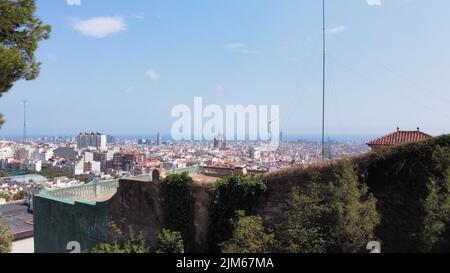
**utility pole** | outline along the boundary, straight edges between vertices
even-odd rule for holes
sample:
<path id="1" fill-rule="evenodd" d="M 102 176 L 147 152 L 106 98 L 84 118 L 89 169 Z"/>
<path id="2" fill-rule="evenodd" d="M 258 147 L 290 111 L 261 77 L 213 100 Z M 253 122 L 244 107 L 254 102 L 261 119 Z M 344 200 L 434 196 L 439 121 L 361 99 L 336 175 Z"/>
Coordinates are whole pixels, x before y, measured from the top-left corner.
<path id="1" fill-rule="evenodd" d="M 321 149 L 322 157 L 322 161 L 325 161 L 325 101 L 326 79 L 326 35 L 325 6 L 325 0 L 323 0 L 322 3 L 323 27 L 322 32 L 323 48 L 323 83 L 322 81 L 323 86 L 322 95 L 323 95 L 322 106 L 322 140 Z"/>

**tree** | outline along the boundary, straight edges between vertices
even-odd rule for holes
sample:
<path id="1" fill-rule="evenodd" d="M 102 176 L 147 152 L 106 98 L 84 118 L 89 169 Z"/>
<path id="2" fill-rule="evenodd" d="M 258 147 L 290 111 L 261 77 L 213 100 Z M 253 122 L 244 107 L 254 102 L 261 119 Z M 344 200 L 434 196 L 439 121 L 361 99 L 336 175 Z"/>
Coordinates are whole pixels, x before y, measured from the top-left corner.
<path id="1" fill-rule="evenodd" d="M 337 165 L 334 174 L 334 180 L 330 183 L 328 192 L 330 208 L 330 235 L 332 239 L 332 245 L 329 251 L 336 252 L 351 253 L 364 252 L 368 242 L 374 240 L 374 230 L 381 220 L 376 208 L 376 199 L 372 194 L 368 194 L 368 186 L 359 183 L 354 164 L 344 160 Z"/>
<path id="2" fill-rule="evenodd" d="M 440 179 L 430 178 L 427 184 L 428 194 L 427 198 L 423 201 L 424 211 L 424 217 L 422 230 L 421 234 L 423 247 L 422 252 L 444 252 L 450 250 L 450 240 L 449 236 L 450 222 L 450 170 L 448 169 L 446 177 Z"/>
<path id="3" fill-rule="evenodd" d="M 124 235 L 122 231 L 113 224 L 110 225 L 112 232 L 116 234 L 120 238 L 112 243 L 102 243 L 98 245 L 89 252 L 94 253 L 100 254 L 109 253 L 137 254 L 150 253 L 150 249 L 147 245 L 144 237 L 142 233 L 136 234 L 130 225 L 128 235 Z"/>
<path id="4" fill-rule="evenodd" d="M 8 228 L 4 222 L 3 218 L 0 214 L 0 253 L 11 253 L 12 243 L 14 236 L 10 229 Z"/>
<path id="5" fill-rule="evenodd" d="M 34 0 L 0 0 L 0 93 L 0 97 L 12 88 L 13 83 L 21 79 L 32 80 L 38 76 L 41 64 L 36 61 L 35 52 L 38 47 L 38 42 L 48 39 L 51 31 L 51 27 L 44 24 L 39 18 L 35 16 L 36 5 Z M 3 122 L 3 117 L 0 113 L 0 127 Z"/>
<path id="6" fill-rule="evenodd" d="M 245 211 L 236 211 L 236 217 L 231 221 L 234 228 L 232 238 L 229 240 L 221 244 L 223 254 L 224 253 L 269 253 L 273 247 L 275 240 L 274 235 L 267 232 L 264 227 L 262 218 L 258 216 L 246 216 Z"/>
<path id="7" fill-rule="evenodd" d="M 327 251 L 328 241 L 325 223 L 324 219 L 327 217 L 327 209 L 324 203 L 322 196 L 324 189 L 320 184 L 311 182 L 304 190 L 297 187 L 293 188 L 292 195 L 292 200 L 289 208 L 287 222 L 280 226 L 277 231 L 278 249 L 280 252 L 293 253 L 323 253 Z"/>
<path id="8" fill-rule="evenodd" d="M 229 221 L 235 216 L 236 211 L 241 210 L 245 211 L 247 214 L 252 215 L 256 213 L 256 206 L 258 198 L 267 190 L 266 184 L 260 179 L 247 176 L 233 176 L 224 178 L 217 182 L 213 191 L 210 210 L 210 217 L 208 239 L 211 251 L 217 252 L 221 250 L 219 244 L 230 239 L 233 231 L 233 227 Z"/>
<path id="9" fill-rule="evenodd" d="M 174 253 L 184 253 L 184 245 L 181 233 L 179 232 L 174 232 L 167 229 L 163 229 L 160 234 L 159 237 L 160 242 L 159 243 L 159 248 L 156 253 L 169 253 L 167 254 Z"/>

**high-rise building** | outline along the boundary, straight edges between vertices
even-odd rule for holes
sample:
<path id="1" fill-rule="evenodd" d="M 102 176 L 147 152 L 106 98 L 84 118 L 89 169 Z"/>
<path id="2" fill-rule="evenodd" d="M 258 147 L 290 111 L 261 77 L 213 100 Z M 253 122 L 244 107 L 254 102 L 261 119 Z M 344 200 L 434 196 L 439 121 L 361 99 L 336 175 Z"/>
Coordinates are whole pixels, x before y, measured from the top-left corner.
<path id="1" fill-rule="evenodd" d="M 261 159 L 261 151 L 259 147 L 251 147 L 250 150 L 250 155 L 249 155 L 251 159 L 257 160 Z"/>
<path id="2" fill-rule="evenodd" d="M 159 132 L 158 132 L 156 141 L 156 145 L 159 146 L 161 145 L 161 136 Z"/>
<path id="3" fill-rule="evenodd" d="M 80 133 L 77 137 L 77 147 L 80 149 L 91 147 L 97 148 L 98 149 L 103 150 L 107 148 L 107 136 L 103 134 L 99 133 Z"/>

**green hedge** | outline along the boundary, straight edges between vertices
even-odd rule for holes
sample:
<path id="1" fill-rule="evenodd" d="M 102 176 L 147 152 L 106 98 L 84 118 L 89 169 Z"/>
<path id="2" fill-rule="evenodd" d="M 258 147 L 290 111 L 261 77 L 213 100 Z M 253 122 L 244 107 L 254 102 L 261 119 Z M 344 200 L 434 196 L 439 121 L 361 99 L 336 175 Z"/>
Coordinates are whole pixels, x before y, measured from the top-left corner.
<path id="1" fill-rule="evenodd" d="M 382 222 L 375 234 L 383 241 L 383 252 L 423 252 L 450 251 L 450 238 L 449 234 L 450 222 L 450 135 L 446 135 L 423 142 L 405 145 L 394 148 L 379 151 L 360 161 L 361 180 L 367 184 L 378 200 L 377 209 L 382 217 Z"/>

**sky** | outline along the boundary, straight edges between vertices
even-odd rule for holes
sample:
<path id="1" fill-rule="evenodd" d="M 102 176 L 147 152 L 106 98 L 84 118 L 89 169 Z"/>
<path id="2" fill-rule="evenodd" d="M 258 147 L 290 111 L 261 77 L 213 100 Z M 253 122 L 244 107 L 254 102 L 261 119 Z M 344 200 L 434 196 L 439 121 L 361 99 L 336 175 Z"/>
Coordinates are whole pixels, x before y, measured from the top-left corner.
<path id="1" fill-rule="evenodd" d="M 51 39 L 40 44 L 36 57 L 43 64 L 38 80 L 17 82 L 9 93 L 0 98 L 0 109 L 6 120 L 0 135 L 21 134 L 23 123 L 21 100 L 28 100 L 28 134 L 75 134 L 81 131 L 98 131 L 110 134 L 142 134 L 169 133 L 175 119 L 170 116 L 173 106 L 183 104 L 193 107 L 194 97 L 203 97 L 204 104 L 233 105 L 280 105 L 280 129 L 286 134 L 321 134 L 322 91 L 321 1 L 313 0 L 127 0 L 37 0 L 38 16 L 53 27 Z M 327 0 L 327 103 L 326 128 L 327 134 L 343 135 L 360 134 L 380 135 L 394 131 L 398 127 L 404 130 L 421 130 L 434 135 L 450 133 L 450 19 L 448 15 L 450 0 Z"/>

